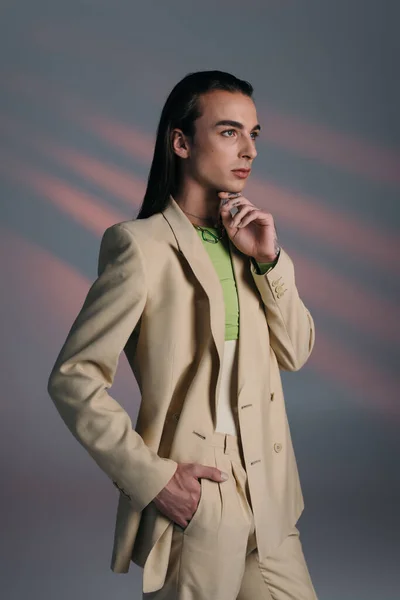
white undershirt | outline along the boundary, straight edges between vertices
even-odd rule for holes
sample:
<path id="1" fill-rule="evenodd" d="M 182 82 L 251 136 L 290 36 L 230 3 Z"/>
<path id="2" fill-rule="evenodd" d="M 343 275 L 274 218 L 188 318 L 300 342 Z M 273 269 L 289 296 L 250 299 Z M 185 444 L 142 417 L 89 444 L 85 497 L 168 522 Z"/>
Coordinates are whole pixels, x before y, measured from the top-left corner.
<path id="1" fill-rule="evenodd" d="M 238 436 L 238 429 L 234 415 L 237 415 L 237 375 L 238 371 L 237 364 L 238 339 L 233 340 L 226 340 L 224 344 L 224 351 L 223 362 L 221 368 L 221 379 L 219 397 L 217 404 L 217 408 L 216 431 L 233 435 Z"/>

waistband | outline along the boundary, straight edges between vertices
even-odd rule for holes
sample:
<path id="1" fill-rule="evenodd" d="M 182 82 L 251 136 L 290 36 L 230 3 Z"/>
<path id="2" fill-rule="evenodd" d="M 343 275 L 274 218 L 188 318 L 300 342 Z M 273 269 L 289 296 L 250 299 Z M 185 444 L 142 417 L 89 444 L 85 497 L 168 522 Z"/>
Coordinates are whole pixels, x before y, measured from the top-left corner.
<path id="1" fill-rule="evenodd" d="M 193 431 L 206 445 L 218 447 L 223 449 L 225 453 L 235 452 L 240 453 L 240 441 L 238 436 L 233 435 L 221 432 L 214 431 L 214 433 L 206 437 L 203 435 Z"/>

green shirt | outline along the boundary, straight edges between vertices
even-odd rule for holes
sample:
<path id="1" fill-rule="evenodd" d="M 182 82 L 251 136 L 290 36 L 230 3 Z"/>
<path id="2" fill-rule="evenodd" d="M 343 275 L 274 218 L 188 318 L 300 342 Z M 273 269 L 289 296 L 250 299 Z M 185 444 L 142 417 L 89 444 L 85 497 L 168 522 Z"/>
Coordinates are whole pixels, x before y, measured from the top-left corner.
<path id="1" fill-rule="evenodd" d="M 221 283 L 225 305 L 225 340 L 231 340 L 238 339 L 239 335 L 239 308 L 236 285 L 230 252 L 228 237 L 226 235 L 216 243 L 210 243 L 203 240 L 202 234 L 201 230 L 196 229 L 205 248 L 215 268 Z M 271 263 L 259 263 L 254 261 L 258 267 L 260 274 L 264 274 L 276 263 L 277 259 Z M 204 228 L 216 235 L 218 235 L 216 228 L 210 227 Z"/>

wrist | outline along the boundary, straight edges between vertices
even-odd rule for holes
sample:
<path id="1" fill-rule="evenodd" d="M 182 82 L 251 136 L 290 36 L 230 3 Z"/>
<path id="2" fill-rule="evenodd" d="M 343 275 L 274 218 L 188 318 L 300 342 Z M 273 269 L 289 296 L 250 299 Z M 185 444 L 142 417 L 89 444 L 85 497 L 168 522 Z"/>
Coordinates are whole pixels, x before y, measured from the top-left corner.
<path id="1" fill-rule="evenodd" d="M 254 256 L 253 258 L 259 263 L 272 263 L 276 261 L 279 256 L 280 252 L 280 248 L 278 248 L 274 255 L 270 255 Z"/>

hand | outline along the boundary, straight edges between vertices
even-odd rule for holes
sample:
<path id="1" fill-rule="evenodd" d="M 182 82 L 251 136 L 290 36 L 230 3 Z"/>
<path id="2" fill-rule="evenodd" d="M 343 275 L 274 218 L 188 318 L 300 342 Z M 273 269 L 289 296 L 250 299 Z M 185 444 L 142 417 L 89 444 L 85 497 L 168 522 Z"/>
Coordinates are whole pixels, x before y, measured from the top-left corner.
<path id="1" fill-rule="evenodd" d="M 200 478 L 206 478 L 217 482 L 221 482 L 228 479 L 228 475 L 213 467 L 194 463 L 179 463 L 177 468 L 173 476 L 169 482 L 153 500 L 159 511 L 185 529 L 197 509 L 200 500 L 201 486 L 197 480 Z"/>
<path id="2" fill-rule="evenodd" d="M 259 262 L 272 262 L 276 259 L 279 249 L 274 221 L 272 215 L 257 208 L 244 196 L 234 197 L 228 192 L 219 192 L 218 195 L 222 201 L 227 201 L 225 204 L 220 206 L 220 215 L 224 226 L 230 239 L 237 248 L 245 254 L 254 258 Z M 230 211 L 234 205 L 239 210 L 232 219 Z"/>

